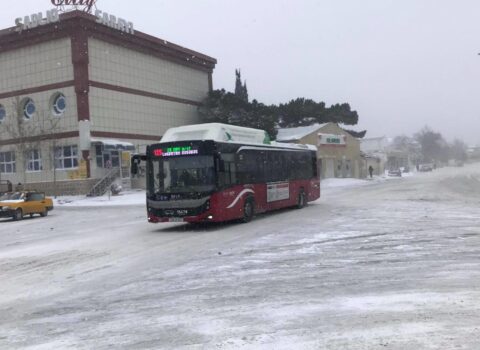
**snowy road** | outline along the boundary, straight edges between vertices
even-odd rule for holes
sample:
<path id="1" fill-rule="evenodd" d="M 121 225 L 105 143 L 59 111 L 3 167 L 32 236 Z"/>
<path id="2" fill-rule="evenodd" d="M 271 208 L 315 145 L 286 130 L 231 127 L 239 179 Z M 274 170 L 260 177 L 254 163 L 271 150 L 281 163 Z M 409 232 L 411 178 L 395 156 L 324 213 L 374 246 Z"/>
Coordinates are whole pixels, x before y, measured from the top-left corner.
<path id="1" fill-rule="evenodd" d="M 445 168 L 432 173 L 351 188 L 330 188 L 323 193 L 322 199 L 301 210 L 289 210 L 260 216 L 248 224 L 233 224 L 194 228 L 180 224 L 153 225 L 146 223 L 144 205 L 57 208 L 48 218 L 26 219 L 20 222 L 0 221 L 0 348 L 62 349 L 67 348 L 96 349 L 237 349 L 480 349 L 480 164 L 462 168 Z"/>

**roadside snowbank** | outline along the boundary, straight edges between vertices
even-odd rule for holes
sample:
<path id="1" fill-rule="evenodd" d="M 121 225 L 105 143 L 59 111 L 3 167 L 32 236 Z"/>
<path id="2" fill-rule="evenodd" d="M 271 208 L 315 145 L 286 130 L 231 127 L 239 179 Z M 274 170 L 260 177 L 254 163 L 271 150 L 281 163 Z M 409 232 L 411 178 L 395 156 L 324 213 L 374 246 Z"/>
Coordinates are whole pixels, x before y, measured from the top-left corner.
<path id="1" fill-rule="evenodd" d="M 56 199 L 54 199 L 54 206 L 71 207 L 93 207 L 100 206 L 145 205 L 145 190 L 133 190 L 121 192 L 119 195 L 113 196 L 104 195 L 99 197 L 73 196 L 60 196 Z M 389 180 L 390 179 L 398 179 L 400 178 L 379 177 L 375 175 L 373 179 L 338 178 L 330 178 L 321 181 L 321 189 L 331 189 L 340 190 L 369 185 Z"/>
<path id="2" fill-rule="evenodd" d="M 54 200 L 54 206 L 73 207 L 81 207 L 104 206 L 138 205 L 144 205 L 146 200 L 145 190 L 132 190 L 123 192 L 118 195 L 112 196 L 105 195 L 98 197 L 74 196 L 60 196 Z"/>

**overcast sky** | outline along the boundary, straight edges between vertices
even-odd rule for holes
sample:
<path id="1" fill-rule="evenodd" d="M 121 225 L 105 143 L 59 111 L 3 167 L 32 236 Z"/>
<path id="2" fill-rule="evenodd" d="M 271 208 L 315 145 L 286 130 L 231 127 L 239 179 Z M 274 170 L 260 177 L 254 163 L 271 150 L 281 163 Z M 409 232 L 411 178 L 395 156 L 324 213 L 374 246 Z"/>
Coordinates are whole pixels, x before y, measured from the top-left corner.
<path id="1" fill-rule="evenodd" d="M 214 75 L 214 87 L 234 90 L 234 68 L 241 68 L 243 78 L 247 80 L 249 96 L 267 104 L 284 102 L 297 97 L 306 97 L 329 104 L 347 102 L 359 113 L 359 123 L 354 129 L 368 129 L 367 137 L 404 134 L 411 135 L 426 125 L 442 133 L 449 141 L 458 136 L 473 144 L 480 144 L 480 55 L 480 1 L 475 0 L 256 0 L 97 0 L 99 9 L 134 22 L 136 29 L 214 57 L 218 60 Z M 50 0 L 31 0 L 13 1 L 2 0 L 3 7 L 0 16 L 0 28 L 13 26 L 15 18 L 51 8 Z"/>

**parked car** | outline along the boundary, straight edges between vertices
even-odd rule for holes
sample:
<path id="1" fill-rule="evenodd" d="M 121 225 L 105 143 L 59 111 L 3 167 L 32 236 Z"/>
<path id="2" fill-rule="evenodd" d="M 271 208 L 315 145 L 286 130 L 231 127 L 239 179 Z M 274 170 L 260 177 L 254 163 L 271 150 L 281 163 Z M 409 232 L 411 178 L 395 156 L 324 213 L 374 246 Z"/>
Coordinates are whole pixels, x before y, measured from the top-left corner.
<path id="1" fill-rule="evenodd" d="M 26 215 L 34 216 L 32 215 L 38 214 L 43 217 L 47 216 L 49 211 L 53 210 L 53 202 L 51 198 L 46 197 L 44 193 L 33 191 L 20 191 L 16 192 L 6 193 L 0 197 L 0 218 L 10 217 L 14 220 L 20 220 Z"/>
<path id="2" fill-rule="evenodd" d="M 428 172 L 433 171 L 433 165 L 431 164 L 420 164 L 419 167 L 419 171 L 424 172 Z"/>
<path id="3" fill-rule="evenodd" d="M 401 177 L 402 175 L 402 171 L 399 169 L 390 169 L 388 172 L 388 176 L 392 176 Z"/>

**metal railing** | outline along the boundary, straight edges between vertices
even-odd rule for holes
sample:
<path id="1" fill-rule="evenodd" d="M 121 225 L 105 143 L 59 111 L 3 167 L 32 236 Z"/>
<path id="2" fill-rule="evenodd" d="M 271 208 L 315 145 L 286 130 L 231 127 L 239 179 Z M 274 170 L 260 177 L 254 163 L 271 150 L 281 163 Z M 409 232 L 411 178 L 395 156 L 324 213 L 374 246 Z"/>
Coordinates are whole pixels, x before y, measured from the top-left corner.
<path id="1" fill-rule="evenodd" d="M 116 179 L 120 177 L 120 168 L 113 168 L 102 178 L 93 186 L 87 195 L 87 196 L 92 197 L 100 196 L 106 193 L 108 189 L 113 183 Z"/>

